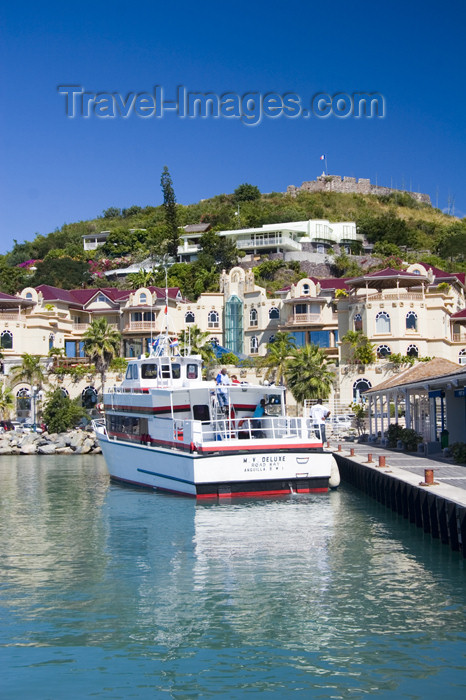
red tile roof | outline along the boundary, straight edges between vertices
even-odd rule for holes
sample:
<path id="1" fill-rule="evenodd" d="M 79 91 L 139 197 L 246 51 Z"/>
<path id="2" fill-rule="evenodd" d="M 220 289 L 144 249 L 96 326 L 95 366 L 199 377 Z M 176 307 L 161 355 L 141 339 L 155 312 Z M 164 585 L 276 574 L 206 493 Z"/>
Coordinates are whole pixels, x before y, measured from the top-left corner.
<path id="1" fill-rule="evenodd" d="M 456 319 L 466 319 L 466 309 L 464 309 L 462 310 L 457 312 L 451 315 L 451 318 Z"/>
<path id="2" fill-rule="evenodd" d="M 123 290 L 112 287 L 107 287 L 87 289 L 83 289 L 65 290 L 47 285 L 40 285 L 36 288 L 37 292 L 42 292 L 45 302 L 54 301 L 62 301 L 73 306 L 84 306 L 99 293 L 102 293 L 108 297 L 109 301 L 115 303 L 127 299 L 134 290 Z M 165 289 L 152 286 L 147 287 L 151 293 L 156 293 L 157 299 L 165 299 Z M 180 291 L 178 287 L 173 288 L 168 288 L 168 299 L 175 300 Z"/>

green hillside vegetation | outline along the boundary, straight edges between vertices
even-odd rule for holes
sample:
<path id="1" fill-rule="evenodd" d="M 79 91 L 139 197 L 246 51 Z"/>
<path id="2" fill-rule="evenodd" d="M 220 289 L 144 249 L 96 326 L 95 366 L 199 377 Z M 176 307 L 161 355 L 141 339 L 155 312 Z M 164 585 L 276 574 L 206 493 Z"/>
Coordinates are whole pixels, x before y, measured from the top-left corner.
<path id="1" fill-rule="evenodd" d="M 386 196 L 332 193 L 300 193 L 294 198 L 287 194 L 275 193 L 261 195 L 256 187 L 244 183 L 232 195 L 223 194 L 191 205 L 176 205 L 177 226 L 202 222 L 211 224 L 213 229 L 202 237 L 202 254 L 195 264 L 176 264 L 169 270 L 169 284 L 180 286 L 186 296 L 193 298 L 203 291 L 218 289 L 218 271 L 232 266 L 241 258 L 234 245 L 215 235 L 215 231 L 293 221 L 321 218 L 336 221 L 356 220 L 359 229 L 375 247 L 374 252 L 382 259 L 381 264 L 401 265 L 401 261 L 423 260 L 447 270 L 465 271 L 466 221 L 444 214 L 438 209 L 418 203 L 405 193 L 396 193 Z M 125 209 L 111 207 L 93 220 L 67 224 L 47 235 L 36 235 L 33 240 L 22 243 L 15 242 L 12 250 L 0 258 L 0 291 L 14 293 L 25 286 L 46 283 L 67 288 L 90 285 L 110 286 L 104 271 L 121 266 L 139 262 L 150 256 L 155 259 L 173 247 L 173 230 L 170 236 L 163 205 L 141 207 L 136 205 Z M 300 274 L 299 266 L 283 265 L 263 275 L 258 270 L 259 278 L 271 291 L 284 280 L 288 282 Z M 336 256 L 333 273 L 340 276 L 358 274 L 361 270 L 351 257 Z M 82 235 L 110 231 L 106 244 L 95 251 L 83 252 Z M 153 272 L 147 282 L 164 285 L 164 272 Z M 26 261 L 34 261 L 35 271 L 29 270 Z"/>

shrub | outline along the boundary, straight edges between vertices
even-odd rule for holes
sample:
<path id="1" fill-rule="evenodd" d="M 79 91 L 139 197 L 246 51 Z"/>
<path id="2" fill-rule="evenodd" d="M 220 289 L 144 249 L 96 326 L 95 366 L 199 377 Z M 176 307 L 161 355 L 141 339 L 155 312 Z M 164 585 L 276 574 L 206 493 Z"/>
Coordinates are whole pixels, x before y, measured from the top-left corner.
<path id="1" fill-rule="evenodd" d="M 466 443 L 462 442 L 456 442 L 450 447 L 451 451 L 454 461 L 459 464 L 464 463 L 466 464 Z"/>
<path id="2" fill-rule="evenodd" d="M 79 398 L 77 401 L 73 401 L 61 391 L 62 390 L 58 388 L 47 395 L 47 403 L 43 413 L 43 417 L 49 432 L 63 432 L 72 427 L 83 417 L 86 416 L 86 411 L 78 404 Z"/>
<path id="3" fill-rule="evenodd" d="M 403 434 L 406 430 L 396 423 L 391 424 L 386 432 L 386 436 L 388 440 L 388 446 L 394 449 L 397 445 L 398 440 L 403 440 Z"/>
<path id="4" fill-rule="evenodd" d="M 417 445 L 423 441 L 423 437 L 419 434 L 413 429 L 408 429 L 404 428 L 402 432 L 401 439 L 404 444 L 406 449 L 409 451 L 417 450 Z"/>

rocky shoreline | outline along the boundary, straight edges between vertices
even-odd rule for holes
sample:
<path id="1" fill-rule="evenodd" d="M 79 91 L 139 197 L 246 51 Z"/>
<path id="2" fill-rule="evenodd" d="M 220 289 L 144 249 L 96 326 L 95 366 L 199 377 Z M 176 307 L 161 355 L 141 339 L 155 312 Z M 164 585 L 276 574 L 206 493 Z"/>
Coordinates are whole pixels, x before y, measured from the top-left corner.
<path id="1" fill-rule="evenodd" d="M 60 433 L 24 433 L 16 431 L 5 432 L 0 435 L 0 455 L 24 455 L 39 454 L 43 455 L 64 454 L 101 454 L 101 449 L 96 439 L 95 432 L 78 429 Z"/>

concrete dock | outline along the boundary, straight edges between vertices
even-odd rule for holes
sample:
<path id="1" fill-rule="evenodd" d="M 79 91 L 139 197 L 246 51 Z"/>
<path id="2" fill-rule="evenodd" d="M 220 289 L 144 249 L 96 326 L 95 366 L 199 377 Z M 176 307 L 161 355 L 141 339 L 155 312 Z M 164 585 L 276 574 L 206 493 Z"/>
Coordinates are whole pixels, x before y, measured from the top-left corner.
<path id="1" fill-rule="evenodd" d="M 427 458 L 416 453 L 403 452 L 365 443 L 355 443 L 331 441 L 329 449 L 335 456 L 340 470 L 342 480 L 352 484 L 383 504 L 402 515 L 434 538 L 440 540 L 466 557 L 466 467 L 453 464 L 447 460 Z M 379 466 L 379 461 L 382 465 L 385 460 L 385 466 Z M 370 454 L 372 461 L 367 461 Z"/>

